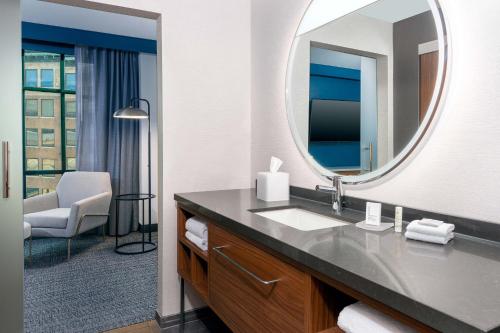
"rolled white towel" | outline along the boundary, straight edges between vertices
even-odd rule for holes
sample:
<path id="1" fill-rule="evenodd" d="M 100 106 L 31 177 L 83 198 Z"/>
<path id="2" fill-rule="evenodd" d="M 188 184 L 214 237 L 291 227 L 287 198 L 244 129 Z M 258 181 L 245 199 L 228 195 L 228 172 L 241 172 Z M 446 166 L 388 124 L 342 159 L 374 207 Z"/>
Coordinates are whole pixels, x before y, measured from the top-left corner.
<path id="1" fill-rule="evenodd" d="M 438 236 L 445 237 L 452 233 L 455 228 L 455 225 L 446 223 L 443 223 L 438 226 L 431 226 L 420 223 L 420 221 L 412 221 L 406 228 L 407 231 L 429 235 L 434 236 Z"/>
<path id="2" fill-rule="evenodd" d="M 186 222 L 186 229 L 196 236 L 206 241 L 208 238 L 208 233 L 207 222 L 197 217 L 190 217 Z"/>
<path id="3" fill-rule="evenodd" d="M 369 332 L 378 333 L 412 333 L 416 331 L 409 327 L 374 309 L 360 302 L 353 304 L 346 307 L 341 311 L 338 318 L 337 325 L 346 333 L 365 333 Z"/>
<path id="4" fill-rule="evenodd" d="M 427 242 L 439 244 L 447 244 L 450 240 L 454 238 L 454 233 L 452 232 L 446 236 L 436 236 L 419 233 L 414 232 L 410 231 L 406 231 L 405 234 L 405 238 L 410 239 Z"/>
<path id="5" fill-rule="evenodd" d="M 185 235 L 187 239 L 197 246 L 199 248 L 204 251 L 207 251 L 208 247 L 208 245 L 207 241 L 193 234 L 189 231 L 187 231 Z"/>

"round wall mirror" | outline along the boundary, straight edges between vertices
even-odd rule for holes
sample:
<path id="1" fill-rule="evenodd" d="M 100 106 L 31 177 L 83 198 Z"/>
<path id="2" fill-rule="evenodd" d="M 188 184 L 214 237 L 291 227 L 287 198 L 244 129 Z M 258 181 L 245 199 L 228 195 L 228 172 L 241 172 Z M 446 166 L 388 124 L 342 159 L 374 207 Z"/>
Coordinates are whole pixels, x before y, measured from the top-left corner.
<path id="1" fill-rule="evenodd" d="M 338 175 L 344 176 L 344 182 L 353 184 L 366 182 L 379 178 L 394 169 L 414 150 L 435 117 L 442 90 L 446 70 L 447 48 L 445 26 L 438 3 L 432 0 L 312 0 L 298 28 L 291 50 L 288 64 L 286 94 L 288 119 L 294 139 L 304 157 L 316 172 L 323 177 Z"/>

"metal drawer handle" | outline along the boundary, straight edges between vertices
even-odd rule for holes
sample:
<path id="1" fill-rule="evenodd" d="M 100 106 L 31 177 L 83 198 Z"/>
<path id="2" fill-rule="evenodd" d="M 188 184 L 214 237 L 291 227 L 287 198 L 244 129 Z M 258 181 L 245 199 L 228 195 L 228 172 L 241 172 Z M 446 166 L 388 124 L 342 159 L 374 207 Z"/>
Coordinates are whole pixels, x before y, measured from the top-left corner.
<path id="1" fill-rule="evenodd" d="M 4 141 L 2 143 L 2 178 L 3 194 L 3 198 L 9 198 L 9 147 L 8 142 Z"/>
<path id="2" fill-rule="evenodd" d="M 276 283 L 280 280 L 279 279 L 269 280 L 265 280 L 259 277 L 259 276 L 243 267 L 243 266 L 236 261 L 225 254 L 222 250 L 224 248 L 228 246 L 220 246 L 218 247 L 213 247 L 213 250 L 219 254 L 222 257 L 232 264 L 241 271 L 245 273 L 260 283 L 266 285 L 271 285 Z"/>

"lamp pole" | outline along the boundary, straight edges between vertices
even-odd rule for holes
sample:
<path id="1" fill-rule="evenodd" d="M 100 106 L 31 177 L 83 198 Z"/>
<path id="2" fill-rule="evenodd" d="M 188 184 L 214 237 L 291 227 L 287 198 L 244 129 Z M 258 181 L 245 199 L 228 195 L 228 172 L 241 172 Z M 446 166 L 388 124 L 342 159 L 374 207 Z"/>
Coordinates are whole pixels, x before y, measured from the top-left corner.
<path id="1" fill-rule="evenodd" d="M 151 120 L 150 107 L 150 103 L 147 99 L 139 98 L 132 98 L 130 102 L 131 106 L 133 104 L 132 103 L 136 101 L 140 102 L 143 101 L 147 104 L 148 124 L 148 195 L 150 196 L 149 201 L 149 228 L 148 232 L 149 236 L 149 242 L 151 242 L 151 214 L 152 210 L 151 203 L 151 196 L 152 192 L 151 185 Z"/>

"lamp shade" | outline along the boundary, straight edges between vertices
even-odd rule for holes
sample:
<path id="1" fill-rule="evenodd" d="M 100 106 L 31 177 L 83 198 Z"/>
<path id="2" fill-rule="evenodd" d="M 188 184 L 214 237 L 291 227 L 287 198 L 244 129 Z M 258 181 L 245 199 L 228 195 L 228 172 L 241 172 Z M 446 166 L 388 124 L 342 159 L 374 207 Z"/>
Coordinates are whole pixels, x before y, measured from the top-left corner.
<path id="1" fill-rule="evenodd" d="M 148 113 L 142 109 L 131 106 L 117 110 L 113 115 L 114 118 L 129 119 L 147 119 L 148 117 Z"/>

